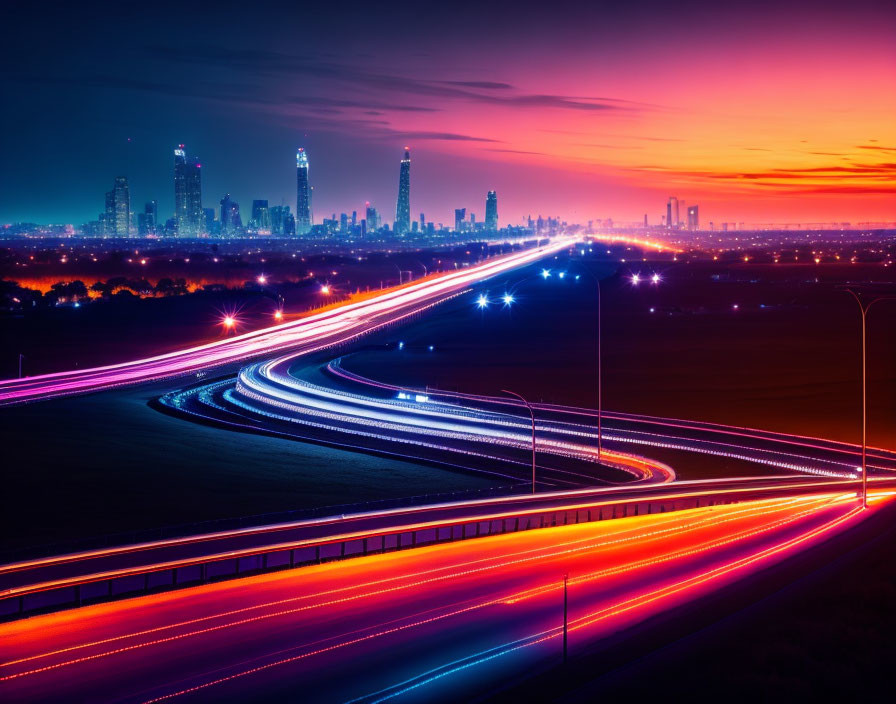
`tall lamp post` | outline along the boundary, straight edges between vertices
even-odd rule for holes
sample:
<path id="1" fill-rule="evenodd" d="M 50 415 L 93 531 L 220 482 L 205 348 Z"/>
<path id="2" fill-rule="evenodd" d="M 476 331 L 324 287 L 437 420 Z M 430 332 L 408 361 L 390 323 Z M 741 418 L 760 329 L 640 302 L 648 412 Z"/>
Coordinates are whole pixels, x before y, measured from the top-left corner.
<path id="1" fill-rule="evenodd" d="M 847 292 L 851 294 L 858 304 L 861 312 L 862 332 L 862 446 L 862 500 L 863 508 L 867 508 L 867 464 L 866 460 L 867 452 L 867 365 L 866 321 L 868 312 L 875 303 L 886 300 L 896 300 L 896 295 L 882 295 L 876 296 L 867 301 L 862 299 L 861 292 L 850 288 L 844 288 Z"/>
<path id="2" fill-rule="evenodd" d="M 536 494 L 536 430 L 534 412 L 529 402 L 520 395 L 514 392 L 506 390 L 501 391 L 517 398 L 525 405 L 529 412 L 531 418 L 532 436 L 532 494 Z"/>

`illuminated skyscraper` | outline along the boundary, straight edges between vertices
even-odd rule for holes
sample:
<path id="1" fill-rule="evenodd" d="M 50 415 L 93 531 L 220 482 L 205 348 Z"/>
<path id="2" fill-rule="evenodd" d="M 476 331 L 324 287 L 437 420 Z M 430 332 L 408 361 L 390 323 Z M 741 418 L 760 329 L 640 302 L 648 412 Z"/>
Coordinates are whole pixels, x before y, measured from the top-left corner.
<path id="1" fill-rule="evenodd" d="M 144 212 L 137 214 L 138 229 L 138 234 L 142 236 L 155 234 L 158 220 L 158 209 L 157 202 L 154 200 L 145 203 Z"/>
<path id="2" fill-rule="evenodd" d="M 311 194 L 309 182 L 309 161 L 304 148 L 299 147 L 296 155 L 297 167 L 297 204 L 295 218 L 297 234 L 301 235 L 309 232 L 313 223 L 311 213 Z"/>
<path id="3" fill-rule="evenodd" d="M 400 164 L 399 186 L 394 229 L 396 234 L 403 235 L 409 231 L 410 227 L 410 206 L 409 202 L 410 180 L 410 161 L 409 148 L 406 146 L 404 156 Z"/>
<path id="4" fill-rule="evenodd" d="M 203 217 L 201 193 L 201 165 L 196 157 L 187 157 L 184 145 L 180 144 L 174 151 L 175 217 L 179 236 L 192 237 L 198 236 L 203 230 Z"/>
<path id="5" fill-rule="evenodd" d="M 466 222 L 466 208 L 459 208 L 455 210 L 455 231 L 459 232 L 465 229 Z"/>
<path id="6" fill-rule="evenodd" d="M 158 215 L 158 204 L 156 200 L 153 200 L 145 203 L 144 212 L 146 219 L 148 230 L 148 232 L 152 234 L 156 233 L 159 224 Z"/>
<path id="7" fill-rule="evenodd" d="M 105 210 L 103 218 L 103 236 L 127 237 L 130 231 L 130 206 L 128 180 L 126 176 L 117 176 L 114 181 L 113 190 L 106 193 L 105 202 Z"/>
<path id="8" fill-rule="evenodd" d="M 485 229 L 489 231 L 497 231 L 498 227 L 498 217 L 497 198 L 496 191 L 492 190 L 487 192 L 487 197 L 485 209 Z"/>
<path id="9" fill-rule="evenodd" d="M 270 213 L 267 200 L 253 200 L 252 206 L 251 227 L 261 234 L 271 234 L 272 229 Z"/>
<path id="10" fill-rule="evenodd" d="M 223 235 L 237 235 L 242 228 L 242 222 L 239 209 L 239 204 L 231 199 L 230 194 L 226 194 L 220 202 L 221 208 L 221 230 Z"/>
<path id="11" fill-rule="evenodd" d="M 690 206 L 687 210 L 687 229 L 690 231 L 695 231 L 699 229 L 699 211 L 698 206 Z"/>
<path id="12" fill-rule="evenodd" d="M 369 200 L 366 204 L 366 230 L 370 232 L 376 231 L 380 227 L 379 216 L 375 208 L 371 206 Z"/>
<path id="13" fill-rule="evenodd" d="M 280 235 L 295 234 L 294 229 L 294 218 L 290 211 L 290 206 L 286 205 L 284 206 L 274 206 L 270 209 L 271 231 L 273 235 Z M 293 225 L 291 228 L 287 227 L 287 223 L 292 219 Z"/>
<path id="14" fill-rule="evenodd" d="M 670 196 L 666 208 L 666 226 L 670 229 L 676 229 L 680 226 L 679 207 L 679 203 L 677 197 L 673 196 Z"/>

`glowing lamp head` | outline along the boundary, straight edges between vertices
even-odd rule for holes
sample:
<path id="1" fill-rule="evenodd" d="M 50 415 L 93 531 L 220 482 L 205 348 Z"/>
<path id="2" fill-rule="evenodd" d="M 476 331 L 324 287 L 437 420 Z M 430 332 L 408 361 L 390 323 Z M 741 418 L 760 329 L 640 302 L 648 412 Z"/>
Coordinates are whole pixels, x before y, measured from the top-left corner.
<path id="1" fill-rule="evenodd" d="M 488 298 L 484 295 L 479 295 L 476 302 L 478 308 L 483 309 L 487 307 L 489 303 Z"/>
<path id="2" fill-rule="evenodd" d="M 654 273 L 651 278 L 651 282 L 655 285 L 659 283 L 661 280 L 661 276 L 660 278 L 659 274 Z"/>
<path id="3" fill-rule="evenodd" d="M 262 274 L 257 277 L 257 279 L 258 283 L 263 285 L 267 283 L 267 278 L 266 276 Z"/>
<path id="4" fill-rule="evenodd" d="M 542 269 L 541 274 L 541 276 L 545 279 L 549 278 L 551 275 L 551 271 L 548 269 Z"/>
<path id="5" fill-rule="evenodd" d="M 331 291 L 329 285 L 321 285 L 320 292 L 325 295 L 329 295 Z"/>
<path id="6" fill-rule="evenodd" d="M 274 315 L 275 319 L 279 321 L 283 319 L 283 314 L 282 310 L 277 310 Z"/>
<path id="7" fill-rule="evenodd" d="M 641 282 L 641 278 L 639 274 L 633 274 L 631 277 L 631 281 L 633 285 L 637 285 Z"/>
<path id="8" fill-rule="evenodd" d="M 559 272 L 558 276 L 560 279 L 564 279 L 565 277 L 566 272 Z"/>
<path id="9" fill-rule="evenodd" d="M 222 324 L 227 328 L 234 328 L 236 321 L 233 316 L 225 316 L 222 321 Z"/>
<path id="10" fill-rule="evenodd" d="M 502 300 L 504 304 L 508 306 L 512 305 L 515 301 L 515 300 L 514 296 L 508 293 L 507 293 L 502 296 Z"/>

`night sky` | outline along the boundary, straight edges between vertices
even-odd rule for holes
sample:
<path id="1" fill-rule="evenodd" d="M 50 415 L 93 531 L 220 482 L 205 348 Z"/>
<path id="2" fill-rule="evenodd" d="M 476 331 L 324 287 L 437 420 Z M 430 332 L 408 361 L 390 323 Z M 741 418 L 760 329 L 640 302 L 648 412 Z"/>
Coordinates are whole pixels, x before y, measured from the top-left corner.
<path id="1" fill-rule="evenodd" d="M 0 222 L 80 223 L 98 217 L 115 174 L 130 176 L 133 210 L 154 197 L 167 218 L 173 209 L 172 148 L 181 141 L 203 161 L 203 205 L 214 206 L 227 191 L 248 211 L 254 197 L 295 206 L 295 147 L 309 150 L 316 219 L 362 207 L 368 199 L 392 222 L 400 157 L 405 144 L 412 148 L 411 216 L 452 223 L 453 207 L 466 207 L 482 218 L 486 190 L 497 189 L 502 224 L 518 224 L 525 215 L 549 214 L 580 222 L 596 217 L 657 222 L 669 194 L 701 206 L 701 220 L 763 222 L 896 220 L 896 4 L 860 0 L 847 3 L 684 2 L 542 3 L 530 10 L 517 3 L 301 3 L 67 3 L 6 2 L 2 31 L 4 116 Z"/>

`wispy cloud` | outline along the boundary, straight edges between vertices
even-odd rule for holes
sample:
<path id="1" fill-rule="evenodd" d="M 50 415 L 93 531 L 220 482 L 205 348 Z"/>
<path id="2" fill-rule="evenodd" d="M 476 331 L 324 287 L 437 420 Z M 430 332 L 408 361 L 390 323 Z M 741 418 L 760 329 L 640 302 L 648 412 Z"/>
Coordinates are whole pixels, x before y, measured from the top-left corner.
<path id="1" fill-rule="evenodd" d="M 896 147 L 891 147 L 876 145 L 860 145 L 856 148 L 867 150 L 881 151 L 888 152 L 892 152 L 896 153 Z M 874 139 L 870 141 L 875 141 Z"/>
<path id="2" fill-rule="evenodd" d="M 643 165 L 632 170 L 658 173 L 698 183 L 721 183 L 766 191 L 784 191 L 795 194 L 851 193 L 862 194 L 896 193 L 896 163 L 890 162 L 866 163 L 853 162 L 848 164 L 838 164 L 806 167 L 774 168 L 758 171 L 700 170 L 683 170 L 654 165 Z"/>
<path id="3" fill-rule="evenodd" d="M 487 148 L 485 151 L 504 153 L 527 155 L 548 156 L 552 155 L 543 152 L 512 149 L 498 148 Z"/>
<path id="4" fill-rule="evenodd" d="M 508 93 L 515 88 L 510 84 L 490 81 L 428 81 L 399 75 L 373 71 L 348 64 L 321 60 L 317 58 L 262 50 L 244 50 L 206 45 L 202 46 L 165 46 L 147 47 L 153 56 L 183 63 L 217 67 L 226 71 L 242 70 L 259 76 L 270 75 L 284 75 L 299 76 L 346 83 L 373 90 L 384 90 L 442 99 L 451 99 L 484 104 L 522 108 L 549 108 L 592 112 L 644 110 L 645 106 L 614 98 L 592 98 L 540 93 Z"/>

